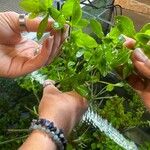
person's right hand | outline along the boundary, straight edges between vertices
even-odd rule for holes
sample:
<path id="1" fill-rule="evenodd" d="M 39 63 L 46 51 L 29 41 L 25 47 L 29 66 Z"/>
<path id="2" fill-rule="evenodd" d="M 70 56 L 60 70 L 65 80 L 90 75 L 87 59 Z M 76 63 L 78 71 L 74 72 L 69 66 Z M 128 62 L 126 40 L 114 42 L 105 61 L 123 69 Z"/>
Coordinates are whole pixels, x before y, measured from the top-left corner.
<path id="1" fill-rule="evenodd" d="M 44 118 L 54 122 L 55 125 L 59 128 L 60 128 L 64 129 L 65 135 L 69 134 L 69 133 L 73 128 L 77 122 L 79 122 L 83 114 L 84 114 L 88 107 L 87 102 L 85 99 L 75 92 L 67 92 L 63 93 L 56 88 L 52 83 L 51 85 L 51 81 L 47 80 L 46 82 L 50 83 L 50 85 L 48 85 L 44 88 L 43 95 L 42 99 L 39 106 L 39 116 L 40 118 Z"/>
<path id="2" fill-rule="evenodd" d="M 143 52 L 140 48 L 138 48 L 134 50 L 132 56 L 132 61 L 134 65 L 136 73 L 137 74 L 132 74 L 128 79 L 128 80 L 130 84 L 137 92 L 141 97 L 144 102 L 145 106 L 150 110 L 150 60 Z M 123 44 L 129 48 L 133 49 L 135 45 L 136 41 L 130 38 L 127 38 L 126 36 L 126 42 Z"/>

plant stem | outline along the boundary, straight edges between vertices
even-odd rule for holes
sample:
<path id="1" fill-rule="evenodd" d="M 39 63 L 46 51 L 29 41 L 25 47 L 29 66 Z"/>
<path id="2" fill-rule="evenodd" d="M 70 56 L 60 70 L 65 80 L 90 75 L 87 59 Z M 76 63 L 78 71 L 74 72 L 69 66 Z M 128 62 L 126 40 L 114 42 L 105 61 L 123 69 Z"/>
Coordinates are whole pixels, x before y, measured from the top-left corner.
<path id="1" fill-rule="evenodd" d="M 28 137 L 28 135 L 27 135 L 20 137 L 9 140 L 8 140 L 1 142 L 0 141 L 0 145 L 7 144 L 11 142 L 15 142 L 13 141 L 24 139 Z"/>
<path id="2" fill-rule="evenodd" d="M 29 129 L 7 129 L 8 132 L 29 132 Z"/>

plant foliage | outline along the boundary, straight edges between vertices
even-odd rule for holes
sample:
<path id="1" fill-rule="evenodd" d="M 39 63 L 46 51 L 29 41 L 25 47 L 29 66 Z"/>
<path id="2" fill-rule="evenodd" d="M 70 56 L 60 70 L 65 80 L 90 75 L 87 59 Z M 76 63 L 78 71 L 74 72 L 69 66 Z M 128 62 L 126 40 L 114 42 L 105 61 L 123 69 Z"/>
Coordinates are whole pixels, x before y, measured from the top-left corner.
<path id="1" fill-rule="evenodd" d="M 130 59 L 132 51 L 123 45 L 124 39 L 123 34 L 136 40 L 136 47 L 141 47 L 148 56 L 150 55 L 150 24 L 146 24 L 139 32 L 136 32 L 133 22 L 131 19 L 125 16 L 115 16 L 114 25 L 106 36 L 103 32 L 101 24 L 98 20 L 94 19 L 87 20 L 83 18 L 82 11 L 79 0 L 66 0 L 64 4 L 60 10 L 57 10 L 53 5 L 53 0 L 22 0 L 19 5 L 29 13 L 31 18 L 38 16 L 44 17 L 39 26 L 37 34 L 38 39 L 42 38 L 43 34 L 46 30 L 49 18 L 54 18 L 53 29 L 56 30 L 64 30 L 64 25 L 68 24 L 71 29 L 70 38 L 63 44 L 61 55 L 54 60 L 53 63 L 46 67 L 39 70 L 39 73 L 45 75 L 49 78 L 56 81 L 57 84 L 62 91 L 75 90 L 79 93 L 87 98 L 92 104 L 96 103 L 97 113 L 111 122 L 113 126 L 123 133 L 126 130 L 135 127 L 145 125 L 148 123 L 142 119 L 145 110 L 138 97 L 130 88 L 131 93 L 130 98 L 123 98 L 116 95 L 115 91 L 117 88 L 122 89 L 126 84 L 125 80 L 118 80 L 118 82 L 111 82 L 111 83 L 103 81 L 103 78 L 106 77 L 113 72 L 120 72 L 116 76 L 122 79 L 126 79 L 129 75 L 133 73 L 133 68 L 131 59 Z M 82 124 L 73 133 L 69 141 L 68 150 L 72 149 L 76 149 L 80 150 L 85 149 L 90 149 L 94 150 L 99 149 L 106 149 L 121 150 L 122 148 L 117 145 L 107 137 L 97 130 Z M 19 80 L 20 86 L 28 90 L 32 90 L 37 97 L 39 90 L 38 82 L 31 80 L 30 75 Z M 89 27 L 92 32 L 88 34 L 83 31 Z M 95 38 L 91 37 L 91 33 L 94 34 Z M 83 131 L 81 135 L 78 131 Z"/>

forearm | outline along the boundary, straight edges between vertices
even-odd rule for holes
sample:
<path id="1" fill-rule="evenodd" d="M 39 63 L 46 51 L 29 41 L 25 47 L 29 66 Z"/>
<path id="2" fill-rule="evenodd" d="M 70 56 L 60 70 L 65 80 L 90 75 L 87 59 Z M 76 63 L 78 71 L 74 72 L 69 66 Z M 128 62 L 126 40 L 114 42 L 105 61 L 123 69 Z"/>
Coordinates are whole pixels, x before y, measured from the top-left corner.
<path id="1" fill-rule="evenodd" d="M 57 149 L 56 145 L 49 136 L 45 133 L 41 131 L 37 130 L 36 130 L 32 132 L 27 139 L 19 149 L 20 150 L 55 150 Z"/>

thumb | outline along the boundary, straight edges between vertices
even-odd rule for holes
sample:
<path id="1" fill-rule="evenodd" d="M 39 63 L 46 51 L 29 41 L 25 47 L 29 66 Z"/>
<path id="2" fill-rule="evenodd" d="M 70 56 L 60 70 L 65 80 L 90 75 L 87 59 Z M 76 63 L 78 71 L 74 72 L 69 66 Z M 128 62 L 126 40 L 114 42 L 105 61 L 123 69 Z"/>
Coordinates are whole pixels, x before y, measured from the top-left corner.
<path id="1" fill-rule="evenodd" d="M 124 35 L 123 35 L 125 39 L 124 46 L 125 46 L 130 49 L 134 49 L 136 42 L 135 40 Z"/>

